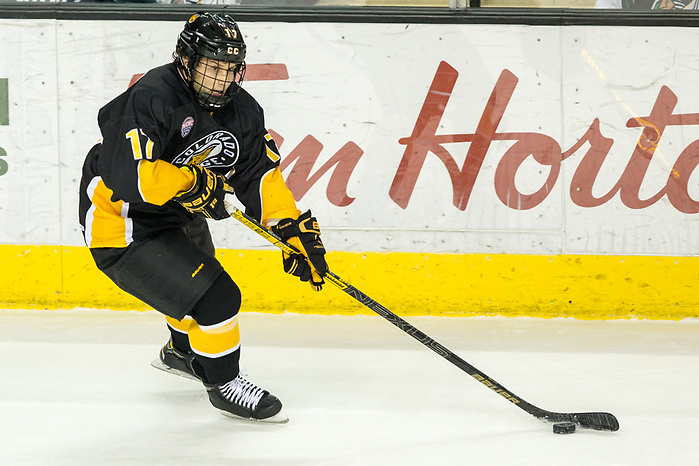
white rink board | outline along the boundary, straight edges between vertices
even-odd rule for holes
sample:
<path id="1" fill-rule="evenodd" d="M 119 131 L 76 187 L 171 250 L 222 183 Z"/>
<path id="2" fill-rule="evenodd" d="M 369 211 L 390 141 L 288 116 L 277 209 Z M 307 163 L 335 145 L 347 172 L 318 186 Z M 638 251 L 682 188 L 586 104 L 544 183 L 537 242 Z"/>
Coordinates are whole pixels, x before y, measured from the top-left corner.
<path id="1" fill-rule="evenodd" d="M 683 150 L 699 139 L 699 74 L 693 29 L 665 28 L 559 27 L 468 25 L 291 23 L 240 23 L 248 46 L 249 71 L 272 64 L 285 67 L 289 79 L 248 81 L 245 86 L 265 108 L 268 128 L 282 137 L 281 154 L 317 155 L 310 177 L 344 148 L 362 155 L 343 180 L 336 165 L 317 179 L 298 202 L 302 209 L 311 208 L 321 224 L 326 244 L 330 250 L 483 253 L 695 255 L 699 252 L 699 200 L 699 176 L 695 159 L 685 155 L 681 170 L 672 171 Z M 0 145 L 7 153 L 8 172 L 0 178 L 0 243 L 83 245 L 77 222 L 77 191 L 84 154 L 100 138 L 95 118 L 100 107 L 127 87 L 133 75 L 170 61 L 181 22 L 0 20 L 0 77 L 9 79 L 9 126 L 0 126 Z M 232 249 L 266 247 L 264 241 L 231 220 L 213 225 L 217 246 Z M 663 135 L 645 170 L 627 169 L 631 159 L 644 159 L 636 150 L 643 128 L 626 126 L 630 120 L 645 122 L 646 132 L 659 128 Z M 561 154 L 572 147 L 596 120 L 610 150 L 588 154 L 588 143 L 561 161 Z M 405 139 L 413 135 L 430 150 L 422 163 L 406 152 Z M 420 113 L 429 114 L 436 128 L 432 132 L 414 133 Z M 537 155 L 517 163 L 516 152 L 522 148 Z M 401 169 L 401 160 L 410 158 L 415 165 L 408 172 Z M 600 163 L 599 174 L 591 180 L 589 166 Z M 283 170 L 287 178 L 300 167 L 292 164 Z M 468 140 L 490 133 L 492 137 L 473 144 Z M 534 203 L 530 195 L 539 192 L 540 202 Z M 457 202 L 450 172 L 457 183 Z M 581 206 L 581 196 L 594 204 Z M 443 142 L 450 137 L 466 142 Z"/>

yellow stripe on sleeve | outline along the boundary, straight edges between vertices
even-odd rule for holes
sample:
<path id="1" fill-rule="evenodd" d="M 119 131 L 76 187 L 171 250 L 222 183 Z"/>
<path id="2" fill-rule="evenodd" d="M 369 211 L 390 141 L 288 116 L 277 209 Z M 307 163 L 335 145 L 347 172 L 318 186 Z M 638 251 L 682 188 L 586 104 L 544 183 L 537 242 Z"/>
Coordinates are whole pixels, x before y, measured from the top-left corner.
<path id="1" fill-rule="evenodd" d="M 296 206 L 293 195 L 286 185 L 281 172 L 278 166 L 264 175 L 262 179 L 260 188 L 262 205 L 262 222 L 264 225 L 267 219 L 298 218 L 301 212 Z"/>
<path id="2" fill-rule="evenodd" d="M 162 160 L 149 161 L 147 160 L 141 160 L 138 166 L 139 190 L 144 201 L 153 204 L 161 206 L 174 197 L 177 193 L 190 189 L 196 179 L 191 171 L 181 170 L 176 166 Z"/>

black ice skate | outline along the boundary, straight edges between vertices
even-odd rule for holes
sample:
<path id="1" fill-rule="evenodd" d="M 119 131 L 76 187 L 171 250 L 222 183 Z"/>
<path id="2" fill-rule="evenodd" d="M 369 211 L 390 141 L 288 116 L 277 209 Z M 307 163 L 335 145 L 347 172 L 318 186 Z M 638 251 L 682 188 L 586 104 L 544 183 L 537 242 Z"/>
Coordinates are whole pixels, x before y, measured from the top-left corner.
<path id="1" fill-rule="evenodd" d="M 171 338 L 164 347 L 160 350 L 159 359 L 153 361 L 151 365 L 156 368 L 167 372 L 197 381 L 202 380 L 196 374 L 192 366 L 194 355 L 190 352 L 184 353 L 174 348 Z"/>
<path id="2" fill-rule="evenodd" d="M 281 412 L 282 402 L 267 391 L 260 388 L 238 375 L 234 380 L 220 385 L 204 384 L 207 390 L 210 402 L 225 415 L 233 417 L 272 423 L 288 423 L 288 418 Z"/>

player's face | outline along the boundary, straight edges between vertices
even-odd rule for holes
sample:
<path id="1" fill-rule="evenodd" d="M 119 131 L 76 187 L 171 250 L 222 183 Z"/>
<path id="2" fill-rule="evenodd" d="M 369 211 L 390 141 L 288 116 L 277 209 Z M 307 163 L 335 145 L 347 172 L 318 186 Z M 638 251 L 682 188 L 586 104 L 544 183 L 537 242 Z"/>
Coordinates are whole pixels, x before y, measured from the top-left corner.
<path id="1" fill-rule="evenodd" d="M 238 72 L 237 64 L 201 57 L 193 71 L 193 87 L 196 92 L 210 95 L 214 97 L 220 97 L 235 80 Z"/>

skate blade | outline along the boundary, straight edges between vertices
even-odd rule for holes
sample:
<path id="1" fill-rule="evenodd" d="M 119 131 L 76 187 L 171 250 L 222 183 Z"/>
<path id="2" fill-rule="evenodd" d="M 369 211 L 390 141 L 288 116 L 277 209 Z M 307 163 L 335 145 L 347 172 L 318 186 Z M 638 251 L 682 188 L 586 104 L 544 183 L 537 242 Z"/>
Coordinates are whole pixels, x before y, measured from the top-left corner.
<path id="1" fill-rule="evenodd" d="M 159 358 L 151 362 L 151 366 L 155 368 L 171 374 L 177 375 L 188 379 L 193 380 L 200 382 L 200 379 L 197 378 L 186 372 L 175 369 L 168 366 L 162 363 Z"/>
<path id="2" fill-rule="evenodd" d="M 219 410 L 221 414 L 227 417 L 234 419 L 246 421 L 250 421 L 262 423 L 279 424 L 285 424 L 289 422 L 289 418 L 284 414 L 280 412 L 268 418 L 263 419 L 249 418 L 238 416 L 229 412 L 223 410 Z"/>

